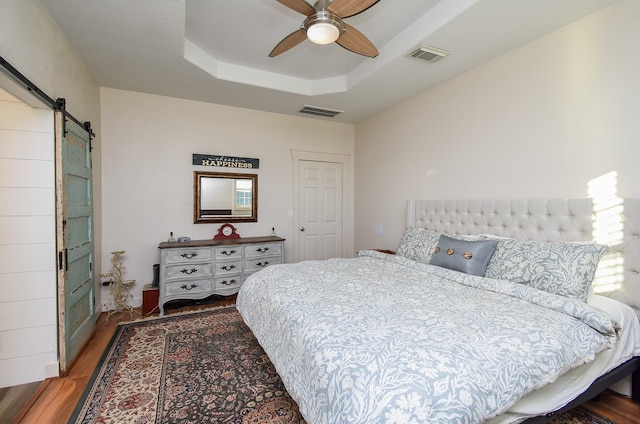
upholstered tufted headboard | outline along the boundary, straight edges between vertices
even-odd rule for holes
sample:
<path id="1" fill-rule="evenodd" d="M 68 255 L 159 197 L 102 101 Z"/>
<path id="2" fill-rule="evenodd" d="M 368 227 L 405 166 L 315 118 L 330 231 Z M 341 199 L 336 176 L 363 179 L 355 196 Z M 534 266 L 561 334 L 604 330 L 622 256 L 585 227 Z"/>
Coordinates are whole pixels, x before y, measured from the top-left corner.
<path id="1" fill-rule="evenodd" d="M 623 302 L 633 307 L 640 319 L 640 199 L 612 199 L 599 204 L 591 199 L 540 199 L 486 200 L 412 200 L 408 201 L 407 222 L 408 227 L 424 228 L 451 234 L 491 234 L 525 240 L 561 242 L 566 241 L 596 241 L 609 246 L 609 251 L 601 261 L 594 286 L 595 291 Z"/>

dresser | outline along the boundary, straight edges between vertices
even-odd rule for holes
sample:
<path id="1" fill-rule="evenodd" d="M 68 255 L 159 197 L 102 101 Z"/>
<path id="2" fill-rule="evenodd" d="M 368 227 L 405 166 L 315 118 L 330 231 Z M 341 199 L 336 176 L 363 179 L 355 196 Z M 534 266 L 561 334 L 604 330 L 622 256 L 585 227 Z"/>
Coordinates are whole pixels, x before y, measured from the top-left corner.
<path id="1" fill-rule="evenodd" d="M 214 294 L 227 296 L 238 292 L 242 284 L 248 276 L 270 265 L 284 263 L 284 239 L 276 236 L 267 236 L 222 240 L 196 240 L 188 242 L 164 242 L 159 244 L 160 254 L 160 271 L 158 304 L 161 317 L 164 313 L 164 304 L 169 301 L 180 299 L 201 299 Z"/>

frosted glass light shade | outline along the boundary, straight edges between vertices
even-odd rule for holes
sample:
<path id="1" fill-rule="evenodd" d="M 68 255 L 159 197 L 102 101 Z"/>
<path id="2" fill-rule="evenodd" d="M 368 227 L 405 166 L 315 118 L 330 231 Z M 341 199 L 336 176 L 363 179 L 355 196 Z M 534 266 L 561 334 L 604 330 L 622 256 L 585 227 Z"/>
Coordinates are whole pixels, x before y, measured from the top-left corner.
<path id="1" fill-rule="evenodd" d="M 339 29 L 334 25 L 330 23 L 324 23 L 320 22 L 312 25 L 308 28 L 306 34 L 308 39 L 314 43 L 317 44 L 323 45 L 332 43 L 336 41 L 340 35 Z"/>

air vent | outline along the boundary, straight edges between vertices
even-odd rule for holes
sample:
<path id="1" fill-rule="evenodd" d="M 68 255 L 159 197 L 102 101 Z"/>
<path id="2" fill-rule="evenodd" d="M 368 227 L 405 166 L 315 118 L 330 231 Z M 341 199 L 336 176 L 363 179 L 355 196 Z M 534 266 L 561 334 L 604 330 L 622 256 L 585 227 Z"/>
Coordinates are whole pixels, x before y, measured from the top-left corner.
<path id="1" fill-rule="evenodd" d="M 305 106 L 297 112 L 307 114 L 318 116 L 329 117 L 334 117 L 339 114 L 343 112 L 343 111 L 327 109 L 314 106 L 305 105 Z"/>
<path id="2" fill-rule="evenodd" d="M 417 48 L 410 53 L 409 52 L 409 57 L 429 62 L 434 63 L 449 55 L 449 52 L 436 48 L 424 45 Z"/>

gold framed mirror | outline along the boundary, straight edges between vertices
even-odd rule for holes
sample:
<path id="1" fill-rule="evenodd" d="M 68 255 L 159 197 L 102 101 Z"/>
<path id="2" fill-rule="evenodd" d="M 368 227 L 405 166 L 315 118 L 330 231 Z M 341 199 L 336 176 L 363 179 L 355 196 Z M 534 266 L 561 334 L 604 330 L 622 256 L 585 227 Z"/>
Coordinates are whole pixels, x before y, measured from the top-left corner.
<path id="1" fill-rule="evenodd" d="M 194 223 L 248 222 L 258 222 L 258 174 L 249 174 L 194 171 Z"/>

